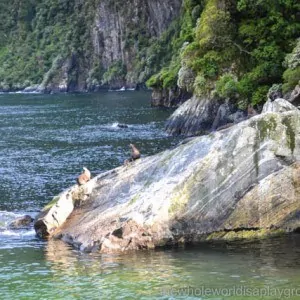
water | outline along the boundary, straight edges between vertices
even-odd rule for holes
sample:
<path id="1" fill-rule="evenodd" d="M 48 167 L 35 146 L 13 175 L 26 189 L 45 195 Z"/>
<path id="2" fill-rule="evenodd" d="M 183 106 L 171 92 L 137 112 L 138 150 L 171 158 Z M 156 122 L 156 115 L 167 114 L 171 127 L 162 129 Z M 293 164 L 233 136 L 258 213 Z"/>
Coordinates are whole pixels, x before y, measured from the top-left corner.
<path id="1" fill-rule="evenodd" d="M 149 155 L 174 145 L 177 141 L 166 136 L 162 129 L 165 120 L 172 111 L 149 108 L 149 93 L 126 92 L 122 93 L 111 92 L 91 95 L 0 95 L 0 172 L 1 176 L 0 195 L 0 299 L 225 299 L 244 299 L 239 294 L 248 292 L 248 299 L 259 299 L 258 295 L 271 295 L 267 299 L 283 299 L 298 292 L 299 296 L 289 297 L 289 299 L 300 299 L 300 237 L 296 235 L 253 243 L 210 244 L 181 249 L 133 252 L 122 254 L 91 254 L 81 253 L 58 241 L 45 242 L 37 239 L 32 229 L 10 230 L 7 225 L 18 216 L 28 213 L 34 215 L 56 194 L 73 183 L 82 166 L 86 166 L 95 174 L 120 165 L 129 155 L 128 143 L 134 142 L 141 150 L 144 155 Z M 117 122 L 128 124 L 129 128 L 121 129 L 116 126 Z"/>
<path id="2" fill-rule="evenodd" d="M 134 143 L 140 148 L 143 155 L 148 155 L 156 153 L 174 143 L 173 139 L 167 137 L 162 129 L 165 120 L 171 111 L 150 108 L 149 102 L 150 93 L 128 92 L 111 93 L 97 94 L 61 95 L 0 95 L 0 172 L 2 180 L 0 187 L 0 210 L 5 210 L 8 206 L 10 211 L 29 210 L 34 210 L 46 204 L 55 195 L 74 183 L 83 166 L 89 168 L 94 175 L 106 170 L 119 166 L 130 156 L 129 144 Z M 118 128 L 117 123 L 127 124 L 129 128 Z"/>

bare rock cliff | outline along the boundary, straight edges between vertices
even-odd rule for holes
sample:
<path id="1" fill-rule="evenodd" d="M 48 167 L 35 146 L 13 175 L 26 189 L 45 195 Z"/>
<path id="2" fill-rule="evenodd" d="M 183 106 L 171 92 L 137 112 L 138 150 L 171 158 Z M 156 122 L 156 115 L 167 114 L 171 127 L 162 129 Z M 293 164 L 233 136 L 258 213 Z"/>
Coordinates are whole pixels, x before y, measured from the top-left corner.
<path id="1" fill-rule="evenodd" d="M 168 27 L 173 20 L 179 16 L 182 3 L 182 0 L 173 0 L 166 2 L 155 0 L 114 1 L 104 0 L 97 5 L 94 14 L 94 19 L 89 26 L 88 31 L 85 37 L 91 40 L 85 42 L 91 44 L 89 52 L 83 53 L 76 51 L 63 60 L 59 59 L 54 62 L 52 67 L 45 76 L 43 83 L 39 86 L 38 91 L 51 92 L 64 91 L 83 91 L 88 90 L 95 91 L 102 88 L 118 89 L 123 87 L 134 88 L 138 85 L 144 83 L 147 71 L 143 66 L 143 61 L 147 59 L 147 49 L 153 40 L 159 37 Z"/>

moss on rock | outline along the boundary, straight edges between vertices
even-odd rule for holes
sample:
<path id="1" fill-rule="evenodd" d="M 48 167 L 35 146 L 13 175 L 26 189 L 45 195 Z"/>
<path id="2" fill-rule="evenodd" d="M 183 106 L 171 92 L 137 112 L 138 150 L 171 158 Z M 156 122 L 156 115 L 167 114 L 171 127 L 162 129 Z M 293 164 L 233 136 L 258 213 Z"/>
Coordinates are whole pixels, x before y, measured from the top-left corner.
<path id="1" fill-rule="evenodd" d="M 58 201 L 60 198 L 60 196 L 55 196 L 43 209 L 42 211 L 44 212 L 51 209 Z"/>
<path id="2" fill-rule="evenodd" d="M 287 117 L 283 118 L 282 122 L 286 127 L 286 133 L 288 145 L 292 153 L 294 152 L 295 147 L 295 143 L 296 135 L 294 130 L 295 126 L 293 123 L 293 119 L 290 117 Z"/>
<path id="3" fill-rule="evenodd" d="M 249 230 L 227 231 L 221 231 L 212 233 L 208 235 L 203 239 L 206 241 L 229 241 L 244 240 L 263 239 L 267 238 L 281 235 L 285 233 L 285 231 L 281 229 L 249 229 Z"/>
<path id="4" fill-rule="evenodd" d="M 260 119 L 259 119 L 257 123 L 257 126 L 259 134 L 259 140 L 262 141 L 266 138 L 269 137 L 273 137 L 276 129 L 277 127 L 277 121 L 275 116 L 271 114 L 266 118 Z"/>
<path id="5" fill-rule="evenodd" d="M 170 215 L 173 216 L 181 212 L 185 207 L 188 202 L 189 198 L 189 192 L 187 186 L 184 187 L 184 188 L 176 193 L 175 194 L 171 199 L 170 202 L 169 210 L 168 210 Z"/>

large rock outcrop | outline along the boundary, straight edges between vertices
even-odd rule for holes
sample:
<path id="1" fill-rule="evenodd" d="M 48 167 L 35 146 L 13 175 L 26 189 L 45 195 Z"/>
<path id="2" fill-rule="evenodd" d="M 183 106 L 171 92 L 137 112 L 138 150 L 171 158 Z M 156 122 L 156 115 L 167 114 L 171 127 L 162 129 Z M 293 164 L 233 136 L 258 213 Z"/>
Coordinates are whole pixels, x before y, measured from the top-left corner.
<path id="1" fill-rule="evenodd" d="M 151 98 L 151 106 L 158 107 L 164 107 L 168 108 L 177 107 L 181 105 L 183 103 L 190 98 L 191 94 L 177 87 L 172 89 L 168 88 L 153 88 Z"/>
<path id="2" fill-rule="evenodd" d="M 193 97 L 181 105 L 169 118 L 166 123 L 166 130 L 169 134 L 180 135 L 178 134 L 189 135 L 198 135 L 203 134 L 206 130 L 210 130 L 218 110 L 219 104 L 213 100 L 203 98 L 203 99 L 193 96 Z"/>
<path id="3" fill-rule="evenodd" d="M 193 97 L 181 105 L 169 118 L 166 123 L 166 130 L 169 134 L 176 135 L 180 135 L 180 134 L 189 136 L 200 135 L 211 130 L 215 130 L 220 127 L 230 124 L 238 123 L 246 118 L 247 113 L 237 109 L 236 105 L 232 104 L 229 102 L 221 102 L 216 99 L 202 98 L 195 96 Z"/>
<path id="4" fill-rule="evenodd" d="M 299 80 L 299 84 L 295 86 L 295 87 L 291 92 L 286 95 L 286 98 L 295 105 L 299 106 L 300 102 L 300 82 Z"/>
<path id="5" fill-rule="evenodd" d="M 45 235 L 59 238 L 83 250 L 104 252 L 147 248 L 213 239 L 240 237 L 245 237 L 247 232 L 251 231 L 251 236 L 265 232 L 298 230 L 300 226 L 300 203 L 299 199 L 300 175 L 300 112 L 296 109 L 280 112 L 268 111 L 224 130 L 200 137 L 190 139 L 175 148 L 150 157 L 143 158 L 127 166 L 123 166 L 94 178 L 88 183 L 91 188 L 88 193 L 84 193 L 81 203 L 61 226 L 51 225 L 49 219 L 45 228 L 45 214 L 38 216 L 35 226 L 37 232 L 43 223 Z M 76 186 L 65 192 L 55 200 L 63 200 L 67 192 L 74 202 L 81 197 Z M 47 217 L 51 219 L 52 212 Z M 73 197 L 74 190 L 77 196 Z"/>

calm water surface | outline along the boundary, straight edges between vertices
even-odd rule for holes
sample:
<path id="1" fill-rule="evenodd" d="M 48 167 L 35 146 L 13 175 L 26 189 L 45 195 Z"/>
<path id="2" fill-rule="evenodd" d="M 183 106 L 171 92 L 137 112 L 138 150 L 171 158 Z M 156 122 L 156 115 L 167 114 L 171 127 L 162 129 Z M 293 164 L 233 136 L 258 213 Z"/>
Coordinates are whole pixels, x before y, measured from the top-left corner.
<path id="1" fill-rule="evenodd" d="M 154 154 L 177 143 L 174 139 L 166 136 L 162 129 L 164 122 L 172 111 L 156 109 L 149 107 L 149 93 L 135 92 L 111 93 L 76 95 L 0 95 L 0 172 L 1 176 L 0 193 L 0 299 L 300 299 L 300 239 L 298 235 L 251 243 L 240 243 L 205 245 L 190 248 L 174 250 L 133 252 L 121 255 L 105 255 L 80 253 L 59 241 L 44 242 L 37 239 L 32 229 L 28 230 L 12 231 L 6 225 L 15 218 L 25 213 L 36 214 L 53 196 L 72 184 L 83 166 L 89 167 L 94 175 L 100 172 L 120 165 L 129 155 L 128 143 L 134 142 L 141 150 L 144 155 Z M 116 126 L 117 123 L 125 123 L 129 128 L 121 129 Z M 249 297 L 241 297 L 241 293 Z"/>

